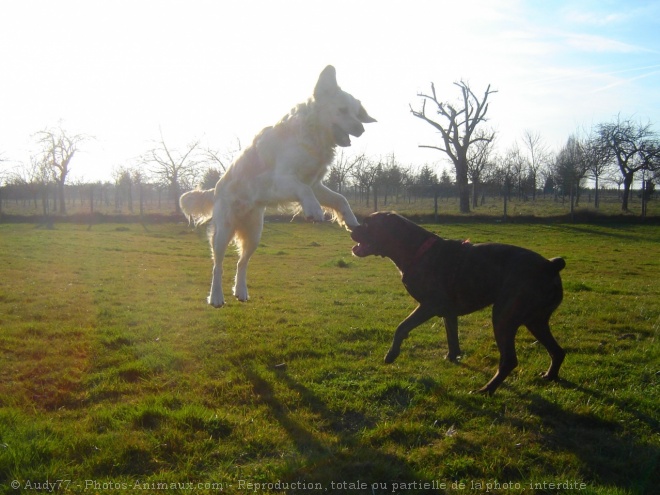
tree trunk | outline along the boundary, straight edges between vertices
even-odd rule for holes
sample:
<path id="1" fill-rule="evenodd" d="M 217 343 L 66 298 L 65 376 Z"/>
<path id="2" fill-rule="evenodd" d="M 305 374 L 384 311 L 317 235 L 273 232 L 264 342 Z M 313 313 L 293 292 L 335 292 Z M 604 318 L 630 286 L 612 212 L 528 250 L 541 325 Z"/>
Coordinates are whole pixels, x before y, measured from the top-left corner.
<path id="1" fill-rule="evenodd" d="M 573 186 L 571 184 L 570 191 L 570 210 L 571 222 L 575 221 L 574 215 L 575 201 L 575 195 Z"/>
<path id="2" fill-rule="evenodd" d="M 459 195 L 459 208 L 460 212 L 465 214 L 470 213 L 470 191 L 467 174 L 467 161 L 456 163 L 456 178 Z"/>
<path id="3" fill-rule="evenodd" d="M 622 211 L 627 212 L 630 210 L 628 208 L 630 192 L 633 180 L 634 173 L 628 171 L 624 176 L 624 183 L 623 181 L 624 188 L 622 200 Z"/>
<path id="4" fill-rule="evenodd" d="M 595 177 L 595 192 L 594 205 L 596 209 L 599 209 L 600 198 L 599 197 L 599 177 L 597 174 Z"/>
<path id="5" fill-rule="evenodd" d="M 503 195 L 503 219 L 506 220 L 507 218 L 507 204 L 508 200 L 507 197 L 508 195 L 506 191 L 505 191 Z"/>

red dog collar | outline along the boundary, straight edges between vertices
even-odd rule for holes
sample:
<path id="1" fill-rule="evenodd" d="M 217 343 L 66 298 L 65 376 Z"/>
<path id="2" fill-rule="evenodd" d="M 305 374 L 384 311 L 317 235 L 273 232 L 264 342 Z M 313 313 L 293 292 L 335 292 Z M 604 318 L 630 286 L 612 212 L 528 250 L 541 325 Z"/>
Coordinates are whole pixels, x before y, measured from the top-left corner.
<path id="1" fill-rule="evenodd" d="M 431 236 L 419 247 L 410 263 L 409 263 L 408 267 L 411 267 L 417 263 L 421 258 L 439 239 L 439 238 L 435 236 Z"/>

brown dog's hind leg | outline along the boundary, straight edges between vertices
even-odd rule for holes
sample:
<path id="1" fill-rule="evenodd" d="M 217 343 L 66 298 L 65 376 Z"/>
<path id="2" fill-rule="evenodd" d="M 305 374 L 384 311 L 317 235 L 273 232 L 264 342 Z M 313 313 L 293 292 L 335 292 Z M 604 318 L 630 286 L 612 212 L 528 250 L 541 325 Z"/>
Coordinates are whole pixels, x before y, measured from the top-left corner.
<path id="1" fill-rule="evenodd" d="M 396 329 L 391 347 L 385 357 L 385 363 L 390 364 L 398 357 L 403 340 L 407 338 L 410 331 L 427 321 L 435 315 L 435 313 L 431 307 L 420 304 Z"/>
<path id="2" fill-rule="evenodd" d="M 504 324 L 500 323 L 494 325 L 495 338 L 500 354 L 500 358 L 498 370 L 491 380 L 477 392 L 492 395 L 509 374 L 517 367 L 518 363 L 515 348 L 515 337 L 518 329 L 518 325 L 509 323 Z"/>
<path id="3" fill-rule="evenodd" d="M 565 357 L 566 352 L 557 342 L 551 333 L 548 319 L 546 318 L 525 324 L 529 330 L 534 336 L 546 349 L 550 355 L 551 359 L 551 363 L 549 368 L 546 372 L 542 374 L 542 378 L 549 380 L 557 380 L 559 371 Z"/>
<path id="4" fill-rule="evenodd" d="M 445 358 L 450 361 L 455 362 L 462 353 L 460 349 L 458 334 L 458 320 L 457 316 L 444 316 L 444 321 L 447 338 L 448 352 Z"/>

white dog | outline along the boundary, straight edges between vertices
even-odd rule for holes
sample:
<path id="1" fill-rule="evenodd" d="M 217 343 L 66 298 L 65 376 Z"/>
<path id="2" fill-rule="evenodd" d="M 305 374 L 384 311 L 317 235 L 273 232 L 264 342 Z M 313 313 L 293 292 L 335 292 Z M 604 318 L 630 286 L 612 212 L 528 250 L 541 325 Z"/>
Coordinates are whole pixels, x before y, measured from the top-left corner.
<path id="1" fill-rule="evenodd" d="M 214 262 L 211 289 L 207 302 L 216 308 L 225 304 L 222 286 L 222 263 L 228 244 L 234 239 L 239 250 L 239 257 L 233 294 L 242 302 L 248 299 L 246 276 L 248 262 L 260 242 L 265 206 L 298 201 L 306 217 L 319 222 L 324 220 L 324 208 L 331 211 L 335 219 L 349 230 L 358 223 L 346 199 L 325 186 L 322 181 L 333 159 L 336 146 L 351 146 L 350 136 L 359 137 L 364 131 L 363 123 L 376 122 L 367 113 L 359 101 L 338 87 L 335 68 L 329 65 L 321 72 L 312 98 L 296 107 L 274 126 L 263 129 L 255 138 L 253 142 L 229 168 L 213 189 L 189 191 L 180 197 L 182 211 L 197 224 L 213 219 L 213 229 L 210 238 Z"/>

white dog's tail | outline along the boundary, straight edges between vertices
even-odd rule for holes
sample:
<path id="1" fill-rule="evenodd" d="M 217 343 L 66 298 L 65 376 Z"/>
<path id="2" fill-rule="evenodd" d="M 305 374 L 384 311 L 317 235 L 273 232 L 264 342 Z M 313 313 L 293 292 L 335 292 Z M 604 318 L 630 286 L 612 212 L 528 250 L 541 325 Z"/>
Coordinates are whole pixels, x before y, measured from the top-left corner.
<path id="1" fill-rule="evenodd" d="M 179 202 L 181 209 L 189 221 L 193 221 L 195 225 L 201 224 L 211 219 L 213 214 L 214 200 L 214 189 L 204 190 L 196 189 L 185 193 L 180 197 Z"/>

